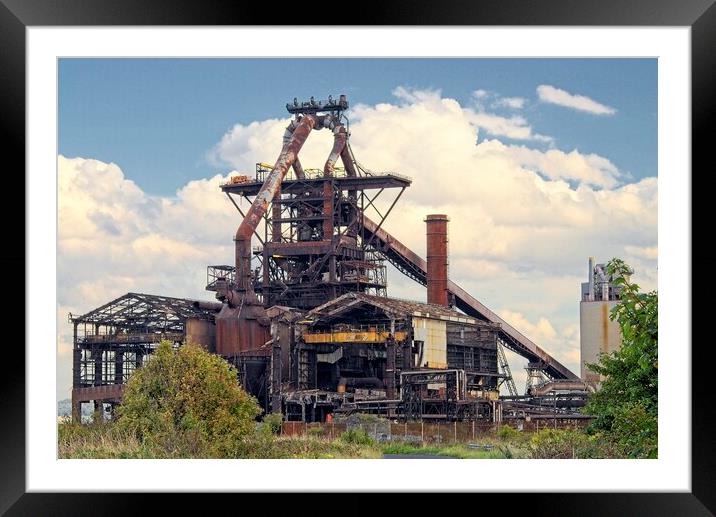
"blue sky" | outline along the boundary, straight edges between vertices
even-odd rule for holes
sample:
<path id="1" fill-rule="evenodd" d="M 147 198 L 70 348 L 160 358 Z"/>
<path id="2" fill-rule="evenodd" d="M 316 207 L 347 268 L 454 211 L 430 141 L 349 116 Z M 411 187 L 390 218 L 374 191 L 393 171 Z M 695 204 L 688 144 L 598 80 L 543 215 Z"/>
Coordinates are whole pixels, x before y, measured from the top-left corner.
<path id="1" fill-rule="evenodd" d="M 233 171 L 252 172 L 255 162 L 276 160 L 287 118 L 285 102 L 346 94 L 350 100 L 351 144 L 357 159 L 371 170 L 400 172 L 414 179 L 383 227 L 421 256 L 425 253 L 424 216 L 430 213 L 450 214 L 450 278 L 574 371 L 579 372 L 579 295 L 590 255 L 600 263 L 619 256 L 635 269 L 635 278 L 646 290 L 657 288 L 657 61 L 652 59 L 158 59 L 63 59 L 59 61 L 58 238 L 58 399 L 68 397 L 71 381 L 72 333 L 66 313 L 82 314 L 130 291 L 211 300 L 205 289 L 206 264 L 233 264 L 233 236 L 241 217 L 219 189 Z M 315 131 L 300 153 L 304 167 L 322 167 L 332 144 L 329 132 Z M 389 268 L 389 295 L 425 301 L 425 289 Z M 509 357 L 518 386 L 524 386 L 524 360 Z"/>
<path id="2" fill-rule="evenodd" d="M 233 124 L 286 116 L 284 103 L 294 98 L 324 97 L 346 93 L 351 103 L 374 104 L 393 101 L 392 91 L 399 86 L 420 89 L 440 89 L 443 95 L 468 106 L 475 90 L 485 90 L 506 97 L 519 97 L 527 100 L 521 112 L 537 133 L 553 137 L 556 148 L 604 155 L 621 170 L 637 179 L 656 175 L 657 115 L 657 60 L 650 59 L 61 59 L 59 63 L 59 153 L 67 157 L 90 157 L 120 165 L 126 176 L 150 194 L 169 195 L 193 178 L 210 176 L 221 169 L 206 159 L 206 154 Z M 615 115 L 599 116 L 539 101 L 535 92 L 538 85 L 548 84 L 574 94 L 583 95 L 617 110 Z M 493 112 L 507 115 L 514 111 L 507 108 L 494 108 Z"/>

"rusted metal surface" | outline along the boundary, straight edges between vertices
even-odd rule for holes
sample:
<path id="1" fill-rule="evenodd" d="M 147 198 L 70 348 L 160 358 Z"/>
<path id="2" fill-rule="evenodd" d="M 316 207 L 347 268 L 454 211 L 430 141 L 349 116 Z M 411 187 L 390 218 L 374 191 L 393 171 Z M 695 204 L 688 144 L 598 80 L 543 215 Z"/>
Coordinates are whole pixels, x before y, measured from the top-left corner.
<path id="1" fill-rule="evenodd" d="M 73 388 L 72 393 L 72 397 L 73 403 L 86 402 L 94 400 L 116 401 L 120 401 L 126 389 L 126 384 L 111 384 L 106 385 L 78 388 Z"/>
<path id="2" fill-rule="evenodd" d="M 237 307 L 226 305 L 216 318 L 216 352 L 223 356 L 234 356 L 246 351 L 255 350 L 265 345 L 270 339 L 270 323 L 265 315 L 265 310 L 260 304 L 244 302 Z"/>
<path id="3" fill-rule="evenodd" d="M 223 305 L 222 303 L 209 301 L 198 300 L 193 302 L 193 306 L 200 309 L 211 311 L 220 311 Z"/>
<path id="4" fill-rule="evenodd" d="M 274 242 L 280 242 L 281 240 L 282 227 L 281 222 L 281 188 L 280 184 L 277 188 L 275 196 L 272 202 L 272 233 L 271 240 Z"/>
<path id="5" fill-rule="evenodd" d="M 449 218 L 443 214 L 434 214 L 426 216 L 427 256 L 426 278 L 427 282 L 427 302 L 447 306 L 448 306 L 448 292 L 447 288 L 448 276 L 448 224 Z"/>
<path id="6" fill-rule="evenodd" d="M 411 185 L 412 179 L 406 176 L 393 173 L 382 173 L 369 176 L 351 176 L 346 168 L 346 176 L 339 175 L 339 170 L 335 170 L 334 178 L 337 186 L 341 189 L 350 191 L 357 190 L 364 190 L 386 188 L 403 188 Z M 223 192 L 237 195 L 254 196 L 262 189 L 263 181 L 254 181 L 237 185 L 225 184 L 220 187 Z M 303 190 L 308 184 L 319 188 L 324 178 L 323 173 L 320 176 L 302 179 L 285 179 L 282 183 L 282 191 L 287 192 L 294 190 Z"/>
<path id="7" fill-rule="evenodd" d="M 481 321 L 444 306 L 423 303 L 415 301 L 398 299 L 353 292 L 347 293 L 308 312 L 307 317 L 318 316 L 324 318 L 339 314 L 345 310 L 363 304 L 372 305 L 399 318 L 411 317 L 413 316 L 446 320 L 472 324 L 482 323 Z"/>
<path id="8" fill-rule="evenodd" d="M 324 166 L 324 176 L 333 176 L 335 165 L 346 145 L 347 137 L 347 133 L 345 127 L 341 124 L 337 124 L 333 130 L 334 136 L 334 145 Z"/>
<path id="9" fill-rule="evenodd" d="M 236 254 L 237 288 L 241 291 L 251 290 L 251 237 L 267 210 L 288 170 L 295 161 L 298 153 L 316 124 L 316 117 L 309 115 L 304 115 L 300 120 L 283 148 L 279 157 L 255 198 L 253 203 L 236 232 Z"/>
<path id="10" fill-rule="evenodd" d="M 215 351 L 215 324 L 211 321 L 193 318 L 190 318 L 186 320 L 185 342 L 200 345 L 208 351 L 213 352 Z"/>
<path id="11" fill-rule="evenodd" d="M 323 240 L 328 241 L 332 240 L 334 225 L 334 219 L 333 215 L 334 209 L 334 192 L 332 183 L 329 181 L 325 181 L 323 187 L 323 218 L 324 216 L 323 225 Z"/>

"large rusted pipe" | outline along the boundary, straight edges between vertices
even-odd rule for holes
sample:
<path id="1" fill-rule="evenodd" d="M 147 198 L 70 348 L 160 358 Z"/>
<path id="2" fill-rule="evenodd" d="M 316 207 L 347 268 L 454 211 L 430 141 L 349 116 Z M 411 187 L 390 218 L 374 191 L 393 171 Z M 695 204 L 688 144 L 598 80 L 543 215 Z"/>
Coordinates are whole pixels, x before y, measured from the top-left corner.
<path id="1" fill-rule="evenodd" d="M 293 118 L 289 124 L 286 128 L 283 138 L 283 145 L 285 146 L 289 142 L 294 131 L 298 125 L 299 121 L 300 120 Z M 296 157 L 292 165 L 297 179 L 305 179 L 305 173 L 298 157 Z"/>
<path id="2" fill-rule="evenodd" d="M 448 306 L 448 226 L 449 217 L 443 214 L 434 214 L 426 216 L 427 256 L 427 269 L 426 273 L 427 281 L 427 302 L 430 303 Z"/>
<path id="3" fill-rule="evenodd" d="M 354 177 L 357 176 L 357 173 L 352 155 L 349 145 L 346 140 L 346 144 L 343 148 L 340 154 L 343 163 L 348 176 Z"/>
<path id="4" fill-rule="evenodd" d="M 251 237 L 267 210 L 287 172 L 294 162 L 298 153 L 316 124 L 316 117 L 309 115 L 305 115 L 298 122 L 289 139 L 284 145 L 280 155 L 273 168 L 256 196 L 252 205 L 247 212 L 236 233 L 235 240 L 236 274 L 237 290 L 242 291 L 251 290 Z"/>
<path id="5" fill-rule="evenodd" d="M 324 166 L 324 177 L 333 176 L 335 164 L 339 158 L 346 145 L 347 137 L 346 127 L 341 124 L 337 124 L 333 129 L 334 139 L 334 145 Z"/>
<path id="6" fill-rule="evenodd" d="M 223 305 L 222 303 L 209 301 L 199 300 L 195 300 L 192 304 L 195 308 L 214 311 L 218 311 L 222 309 Z"/>

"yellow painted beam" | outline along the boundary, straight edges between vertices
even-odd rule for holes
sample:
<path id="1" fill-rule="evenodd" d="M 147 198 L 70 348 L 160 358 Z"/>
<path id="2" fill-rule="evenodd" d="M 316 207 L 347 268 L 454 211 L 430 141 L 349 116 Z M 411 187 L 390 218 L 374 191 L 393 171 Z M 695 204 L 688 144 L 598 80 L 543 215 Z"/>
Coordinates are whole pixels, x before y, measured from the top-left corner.
<path id="1" fill-rule="evenodd" d="M 330 343 L 385 343 L 390 333 L 387 331 L 340 331 L 342 332 L 322 333 L 307 333 L 303 335 L 304 341 L 311 344 Z M 407 336 L 407 331 L 399 331 L 395 333 L 395 341 L 403 341 Z"/>

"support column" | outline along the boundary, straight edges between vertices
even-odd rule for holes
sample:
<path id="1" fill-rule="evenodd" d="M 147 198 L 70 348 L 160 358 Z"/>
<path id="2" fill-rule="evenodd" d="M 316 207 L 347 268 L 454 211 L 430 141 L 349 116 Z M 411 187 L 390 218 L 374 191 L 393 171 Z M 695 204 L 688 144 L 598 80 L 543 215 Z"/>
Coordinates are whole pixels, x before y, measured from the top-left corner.
<path id="1" fill-rule="evenodd" d="M 115 358 L 114 363 L 115 367 L 115 371 L 114 384 L 123 384 L 124 382 L 123 368 L 124 362 L 124 352 L 117 350 L 115 353 Z"/>
<path id="2" fill-rule="evenodd" d="M 282 229 L 280 220 L 281 218 L 281 211 L 282 207 L 281 200 L 281 188 L 280 184 L 279 184 L 272 202 L 272 242 L 281 242 L 281 229 Z"/>
<path id="3" fill-rule="evenodd" d="M 275 339 L 272 347 L 271 370 L 271 409 L 272 413 L 281 413 L 281 373 L 282 369 L 281 354 L 281 344 Z"/>
<path id="4" fill-rule="evenodd" d="M 71 405 L 72 423 L 81 423 L 81 403 L 78 399 L 75 388 L 74 390 L 73 388 L 71 398 Z"/>
<path id="5" fill-rule="evenodd" d="M 332 240 L 333 234 L 333 214 L 334 208 L 333 204 L 334 196 L 332 181 L 324 181 L 323 186 L 323 240 L 328 241 Z"/>
<path id="6" fill-rule="evenodd" d="M 92 355 L 94 362 L 94 386 L 98 386 L 102 385 L 102 350 L 94 349 L 92 351 Z"/>
<path id="7" fill-rule="evenodd" d="M 393 336 L 391 333 L 386 342 L 386 366 L 384 384 L 386 391 L 386 397 L 392 401 L 395 397 L 395 378 L 396 356 L 396 344 Z"/>

